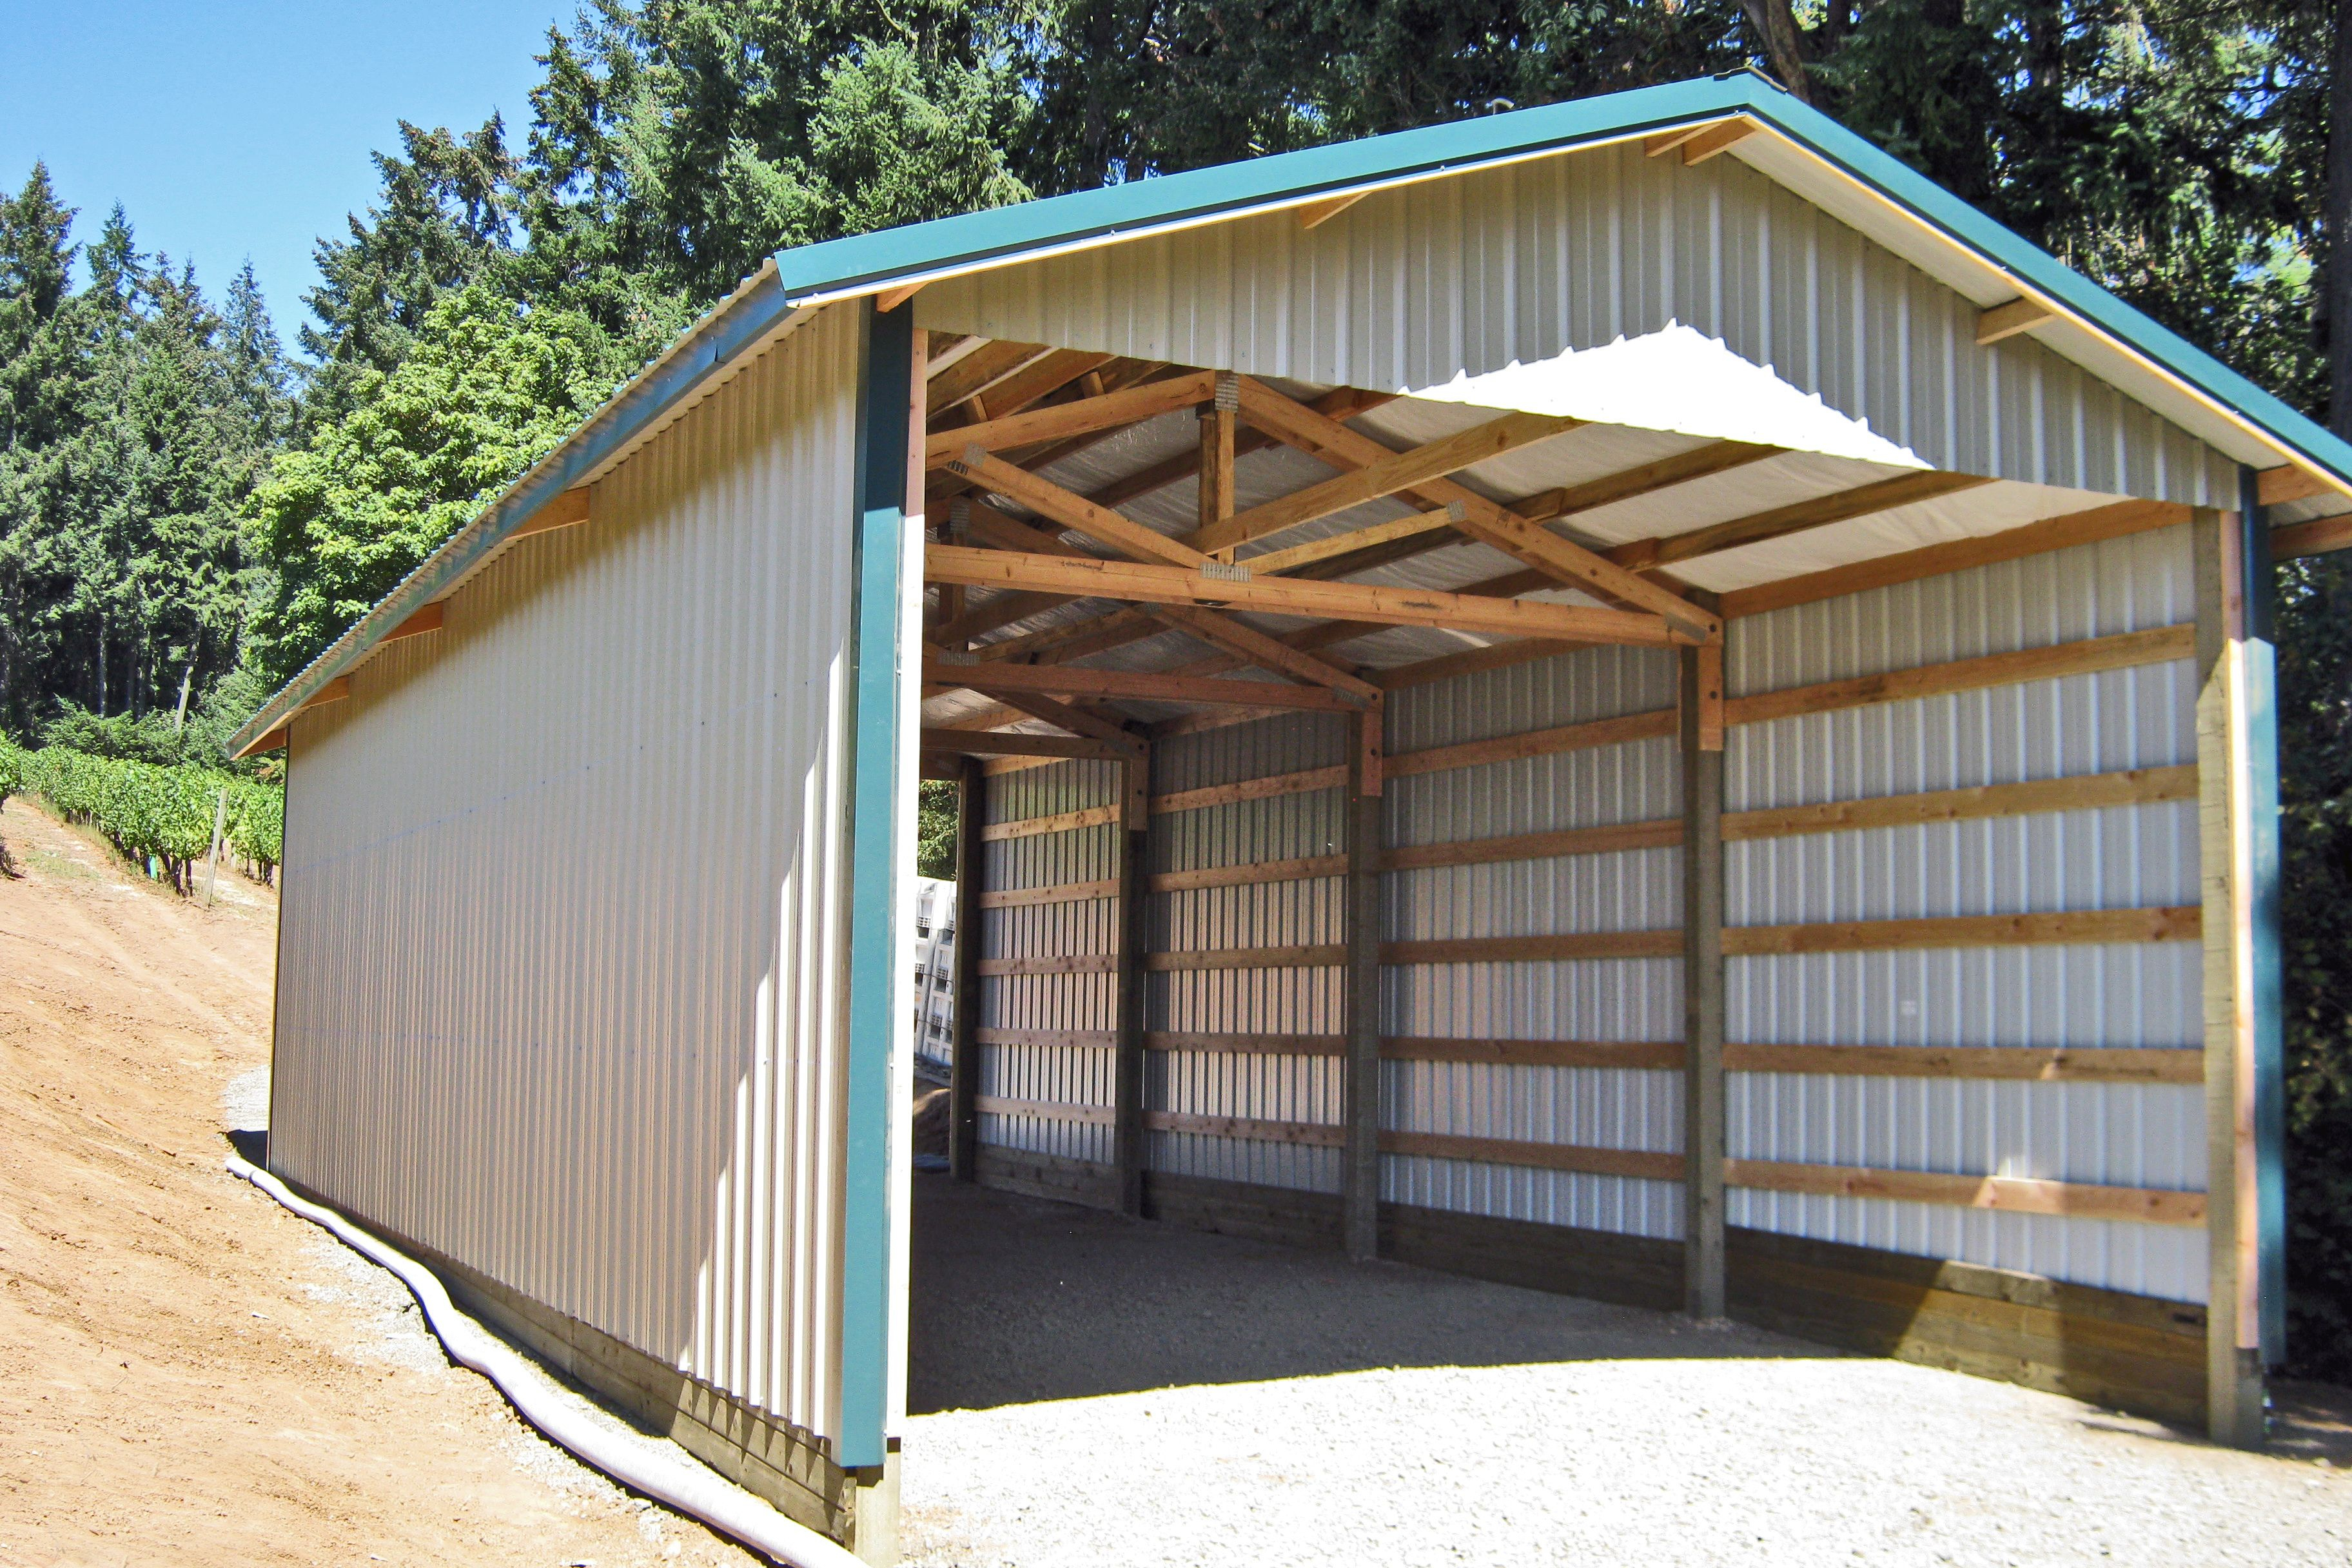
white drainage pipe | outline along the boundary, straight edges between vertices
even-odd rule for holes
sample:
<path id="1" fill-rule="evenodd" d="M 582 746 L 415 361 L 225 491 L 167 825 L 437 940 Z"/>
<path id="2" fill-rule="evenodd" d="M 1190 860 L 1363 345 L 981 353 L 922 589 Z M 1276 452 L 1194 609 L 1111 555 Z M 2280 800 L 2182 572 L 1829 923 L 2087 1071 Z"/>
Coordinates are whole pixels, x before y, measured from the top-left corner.
<path id="1" fill-rule="evenodd" d="M 298 1197 L 273 1175 L 232 1154 L 226 1169 L 267 1193 L 292 1212 L 317 1224 L 402 1279 L 417 1300 L 431 1327 L 453 1360 L 490 1379 L 532 1426 L 586 1463 L 634 1490 L 683 1511 L 790 1568 L 866 1568 L 862 1562 L 832 1540 L 791 1520 L 766 1502 L 652 1440 L 613 1432 L 572 1408 L 552 1384 L 527 1360 L 455 1307 L 436 1275 L 332 1211 Z"/>

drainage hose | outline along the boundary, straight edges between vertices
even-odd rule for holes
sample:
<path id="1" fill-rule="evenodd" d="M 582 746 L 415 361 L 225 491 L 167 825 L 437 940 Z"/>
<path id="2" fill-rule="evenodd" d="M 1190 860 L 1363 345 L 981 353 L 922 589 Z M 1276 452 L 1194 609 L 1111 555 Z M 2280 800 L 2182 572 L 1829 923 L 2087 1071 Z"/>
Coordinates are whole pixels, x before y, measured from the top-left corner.
<path id="1" fill-rule="evenodd" d="M 790 1520 L 768 1503 L 652 1440 L 613 1432 L 572 1408 L 554 1385 L 525 1359 L 455 1307 L 437 1276 L 331 1209 L 299 1198 L 277 1178 L 239 1157 L 230 1156 L 227 1170 L 258 1187 L 290 1211 L 326 1228 L 356 1250 L 400 1278 L 410 1289 L 451 1359 L 490 1379 L 530 1425 L 580 1459 L 632 1489 L 683 1511 L 790 1568 L 864 1568 L 859 1560 L 830 1539 Z"/>

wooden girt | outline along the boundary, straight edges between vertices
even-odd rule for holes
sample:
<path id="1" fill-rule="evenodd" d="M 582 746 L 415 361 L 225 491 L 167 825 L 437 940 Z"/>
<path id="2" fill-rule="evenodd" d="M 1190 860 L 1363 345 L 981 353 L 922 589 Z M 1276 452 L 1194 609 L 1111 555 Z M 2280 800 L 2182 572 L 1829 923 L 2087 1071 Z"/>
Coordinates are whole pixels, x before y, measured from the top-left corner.
<path id="1" fill-rule="evenodd" d="M 966 689 L 994 696 L 1037 694 L 1092 697 L 1117 700 L 1223 704 L 1333 712 L 1356 712 L 1356 705 L 1328 689 L 1265 681 L 1192 678 L 1163 673 L 1113 670 L 1064 665 L 969 664 L 926 657 L 921 678 L 927 689 Z"/>
<path id="2" fill-rule="evenodd" d="M 1620 610 L 1476 597 L 1433 590 L 1254 575 L 1244 568 L 1214 565 L 1205 570 L 933 544 L 926 552 L 926 579 L 977 586 L 1024 589 L 1150 603 L 1209 605 L 1285 615 L 1445 627 L 1475 633 L 1645 646 L 1665 646 L 1696 640 L 1656 616 Z"/>
<path id="3" fill-rule="evenodd" d="M 1348 693 L 1362 703 L 1376 703 L 1381 699 L 1379 689 L 1349 671 L 1297 650 L 1272 637 L 1207 608 L 1192 605 L 1153 605 L 1143 612 L 1164 625 L 1179 629 L 1267 669 Z M 972 506 L 968 524 L 972 535 L 999 548 L 1082 559 L 1092 559 L 1045 530 L 1034 528 L 983 504 Z M 1066 496 L 1068 500 L 1085 507 L 1082 498 Z M 1207 559 L 1194 555 L 1192 564 Z M 1046 480 L 1035 483 L 1052 489 Z"/>
<path id="4" fill-rule="evenodd" d="M 1415 495 L 1446 509 L 1441 519 L 1457 530 L 1562 582 L 1622 605 L 1656 614 L 1701 639 L 1720 637 L 1721 621 L 1671 592 L 1452 480 L 1441 477 L 1409 487 Z M 1339 467 L 1366 473 L 1404 457 L 1343 424 L 1317 414 L 1252 378 L 1244 378 L 1239 390 L 1243 416 L 1259 427 Z M 1381 524 L 1373 529 L 1395 531 L 1395 524 Z"/>
<path id="5" fill-rule="evenodd" d="M 1567 416 L 1510 413 L 1465 431 L 1402 451 L 1382 450 L 1384 457 L 1331 479 L 1258 505 L 1195 535 L 1192 542 L 1204 552 L 1229 559 L 1239 545 L 1422 485 L 1488 459 L 1581 426 L 1588 422 Z"/>
<path id="6" fill-rule="evenodd" d="M 1643 571 L 1771 540 L 1985 485 L 1993 481 L 1983 477 L 1929 469 L 1899 475 L 1685 532 L 1643 540 L 1613 547 L 1607 552 L 1613 562 L 1635 571 Z"/>

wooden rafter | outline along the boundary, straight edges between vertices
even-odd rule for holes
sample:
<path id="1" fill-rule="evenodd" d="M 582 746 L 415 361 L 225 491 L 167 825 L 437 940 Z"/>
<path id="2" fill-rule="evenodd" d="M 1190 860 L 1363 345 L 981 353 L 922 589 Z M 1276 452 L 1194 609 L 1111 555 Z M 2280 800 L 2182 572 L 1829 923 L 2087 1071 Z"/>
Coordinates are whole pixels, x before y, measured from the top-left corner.
<path id="1" fill-rule="evenodd" d="M 1133 558 L 1194 568 L 1209 559 L 1205 554 L 1136 521 L 974 447 L 949 464 L 950 470 L 971 480 L 976 487 L 1020 502 L 1063 527 L 1084 534 Z"/>
<path id="2" fill-rule="evenodd" d="M 1046 722 L 1076 735 L 1108 742 L 1139 754 L 1144 742 L 1117 721 L 1080 707 L 1034 692 L 991 692 L 1003 708 L 1024 717 Z M 927 646 L 927 659 L 934 651 Z M 945 728 L 962 728 L 952 723 Z"/>
<path id="3" fill-rule="evenodd" d="M 1567 416 L 1512 413 L 1474 427 L 1404 451 L 1389 451 L 1380 459 L 1240 513 L 1214 528 L 1200 531 L 1193 541 L 1202 550 L 1229 557 L 1237 546 L 1403 490 L 1412 489 L 1480 462 L 1577 428 L 1588 422 Z"/>
<path id="4" fill-rule="evenodd" d="M 926 688 L 972 689 L 989 695 L 1043 694 L 1139 700 L 1213 703 L 1339 712 L 1352 711 L 1352 705 L 1328 689 L 1267 681 L 1222 679 L 1066 666 L 953 663 L 928 657 L 922 670 Z"/>
<path id="5" fill-rule="evenodd" d="M 1727 551 L 1991 483 L 1988 478 L 1929 469 L 1900 475 L 1685 532 L 1635 542 L 1611 549 L 1611 559 L 1636 572 Z"/>
<path id="6" fill-rule="evenodd" d="M 996 588 L 1020 588 L 1151 603 L 1204 605 L 1269 613 L 1453 628 L 1472 632 L 1648 646 L 1690 641 L 1660 617 L 1634 612 L 1473 596 L 1416 588 L 1256 576 L 1241 568 L 1225 568 L 1233 576 L 1168 566 L 932 544 L 926 552 L 927 579 Z"/>
<path id="7" fill-rule="evenodd" d="M 1214 393 L 1214 373 L 1192 371 L 1066 402 L 1052 403 L 930 435 L 926 443 L 925 459 L 928 467 L 943 467 L 974 444 L 993 452 L 1118 428 L 1207 401 Z"/>
<path id="8" fill-rule="evenodd" d="M 1451 480 L 1441 478 L 1411 488 L 1413 493 L 1447 510 L 1444 517 L 1453 527 L 1568 584 L 1597 594 L 1609 600 L 1662 616 L 1698 637 L 1720 636 L 1720 621 L 1669 591 Z M 1241 389 L 1243 414 L 1261 427 L 1335 464 L 1365 472 L 1403 457 L 1339 422 L 1318 415 L 1255 380 L 1245 380 Z"/>
<path id="9" fill-rule="evenodd" d="M 940 421 L 984 388 L 1048 352 L 1043 345 L 996 340 L 981 345 L 929 378 L 927 384 L 927 408 L 931 420 Z"/>
<path id="10" fill-rule="evenodd" d="M 1348 671 L 1290 647 L 1282 641 L 1206 608 L 1192 605 L 1153 605 L 1141 612 L 1165 626 L 1183 630 L 1261 668 L 1347 692 L 1368 703 L 1380 700 L 1380 689 Z M 971 509 L 970 527 L 973 535 L 999 548 L 1081 559 L 1093 559 L 1064 542 L 1057 535 L 1014 520 L 982 504 Z"/>

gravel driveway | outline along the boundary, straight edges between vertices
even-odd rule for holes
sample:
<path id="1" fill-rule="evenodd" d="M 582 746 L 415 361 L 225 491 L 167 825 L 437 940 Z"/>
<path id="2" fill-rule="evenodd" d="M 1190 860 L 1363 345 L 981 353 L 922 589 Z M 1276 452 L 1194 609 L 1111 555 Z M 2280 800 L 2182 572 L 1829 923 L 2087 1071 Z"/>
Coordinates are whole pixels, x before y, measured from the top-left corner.
<path id="1" fill-rule="evenodd" d="M 2352 1431 L 2315 1415 L 2267 1457 L 2242 1454 L 2061 1397 L 1899 1363 L 1843 1356 L 1744 1327 L 1706 1331 L 1675 1317 L 1133 1222 L 918 1176 L 910 1420 L 904 1452 L 907 1562 L 925 1565 L 1611 1563 L 1656 1564 L 2352 1563 Z"/>

